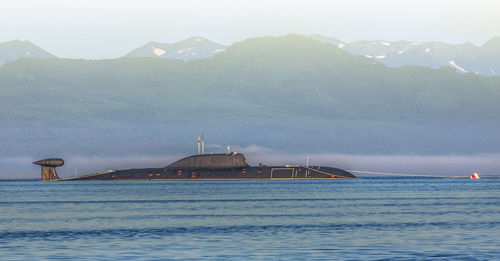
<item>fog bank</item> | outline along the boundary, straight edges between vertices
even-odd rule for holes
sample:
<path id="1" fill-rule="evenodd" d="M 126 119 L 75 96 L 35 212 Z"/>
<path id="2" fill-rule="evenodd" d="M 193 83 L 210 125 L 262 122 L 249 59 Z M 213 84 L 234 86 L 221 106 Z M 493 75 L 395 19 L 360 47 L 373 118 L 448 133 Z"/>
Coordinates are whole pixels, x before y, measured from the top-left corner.
<path id="1" fill-rule="evenodd" d="M 363 155 L 341 154 L 309 154 L 309 165 L 319 165 L 336 167 L 351 170 L 431 175 L 442 176 L 466 176 L 475 171 L 479 172 L 481 176 L 494 175 L 500 175 L 500 154 L 454 155 L 429 156 L 423 155 Z M 65 165 L 57 169 L 60 177 L 64 178 L 80 175 L 114 169 L 140 168 L 147 167 L 163 167 L 187 155 L 177 154 L 149 156 L 151 155 L 121 157 L 93 157 L 71 156 L 64 157 Z M 252 145 L 245 147 L 231 146 L 233 151 L 244 153 L 251 166 L 260 163 L 271 165 L 298 164 L 305 164 L 308 154 L 294 154 L 274 151 L 268 148 L 256 145 Z M 40 174 L 40 167 L 31 163 L 36 159 L 29 157 L 18 157 L 14 158 L 0 158 L 0 179 L 23 178 L 38 178 Z M 365 174 L 354 173 L 359 176 L 368 176 Z"/>

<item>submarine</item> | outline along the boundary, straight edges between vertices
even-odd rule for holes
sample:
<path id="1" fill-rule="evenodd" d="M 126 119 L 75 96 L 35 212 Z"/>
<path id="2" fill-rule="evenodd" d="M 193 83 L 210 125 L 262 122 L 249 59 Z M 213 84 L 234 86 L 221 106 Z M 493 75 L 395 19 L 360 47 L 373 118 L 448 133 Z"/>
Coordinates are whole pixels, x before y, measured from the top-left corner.
<path id="1" fill-rule="evenodd" d="M 357 177 L 345 170 L 337 168 L 321 166 L 297 165 L 269 166 L 261 163 L 257 166 L 249 166 L 248 162 L 243 154 L 230 151 L 229 146 L 227 153 L 219 154 L 204 154 L 204 141 L 202 141 L 202 148 L 200 152 L 200 140 L 198 136 L 198 154 L 186 157 L 176 161 L 164 167 L 156 168 L 142 168 L 134 169 L 112 170 L 64 179 L 59 178 L 55 168 L 64 165 L 64 160 L 59 158 L 52 158 L 40 160 L 32 163 L 41 166 L 41 181 L 103 181 L 134 180 L 151 181 L 174 180 L 248 180 L 271 179 L 353 179 Z"/>
<path id="2" fill-rule="evenodd" d="M 64 165 L 64 160 L 59 158 L 46 159 L 33 162 L 35 164 L 41 166 L 41 181 L 93 181 L 136 180 L 150 181 L 159 180 L 245 180 L 268 179 L 352 179 L 356 177 L 346 170 L 331 167 L 299 165 L 269 166 L 261 164 L 257 166 L 249 166 L 243 154 L 237 152 L 229 154 L 207 154 L 193 155 L 179 160 L 165 167 L 116 170 L 112 170 L 64 179 L 59 178 L 55 168 Z"/>

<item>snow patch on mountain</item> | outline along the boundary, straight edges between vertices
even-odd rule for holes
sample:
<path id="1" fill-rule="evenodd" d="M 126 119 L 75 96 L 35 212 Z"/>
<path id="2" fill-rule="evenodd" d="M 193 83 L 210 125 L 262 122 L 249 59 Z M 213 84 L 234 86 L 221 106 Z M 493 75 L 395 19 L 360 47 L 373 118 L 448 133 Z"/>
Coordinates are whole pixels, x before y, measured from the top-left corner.
<path id="1" fill-rule="evenodd" d="M 453 67 L 464 73 L 467 73 L 468 71 L 461 67 L 456 64 L 454 60 L 450 60 L 452 61 L 449 61 L 449 64 Z"/>
<path id="2" fill-rule="evenodd" d="M 217 49 L 212 52 L 214 53 L 218 53 L 223 52 L 226 50 L 224 49 Z"/>
<path id="3" fill-rule="evenodd" d="M 430 48 L 426 48 L 425 51 L 425 53 L 429 53 L 430 52 Z"/>
<path id="4" fill-rule="evenodd" d="M 338 48 L 343 49 L 345 46 L 345 44 L 341 43 L 339 43 L 338 46 Z"/>
<path id="5" fill-rule="evenodd" d="M 408 51 L 406 50 L 400 50 L 402 51 L 398 51 L 397 54 L 402 54 Z"/>
<path id="6" fill-rule="evenodd" d="M 391 44 L 391 43 L 383 41 L 380 41 L 381 44 L 386 46 L 390 46 Z"/>
<path id="7" fill-rule="evenodd" d="M 161 56 L 166 53 L 166 51 L 162 49 L 158 48 L 155 48 L 153 45 L 152 47 L 153 53 L 158 56 Z"/>
<path id="8" fill-rule="evenodd" d="M 386 55 L 378 55 L 380 56 L 375 56 L 375 58 L 380 59 L 386 58 Z"/>

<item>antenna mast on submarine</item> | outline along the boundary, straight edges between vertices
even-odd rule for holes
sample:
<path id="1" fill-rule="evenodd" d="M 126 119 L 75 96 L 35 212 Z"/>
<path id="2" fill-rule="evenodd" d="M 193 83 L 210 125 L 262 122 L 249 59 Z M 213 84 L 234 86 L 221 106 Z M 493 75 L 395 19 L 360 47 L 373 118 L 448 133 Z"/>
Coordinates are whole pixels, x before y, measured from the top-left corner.
<path id="1" fill-rule="evenodd" d="M 202 132 L 201 137 L 201 154 L 204 155 L 205 153 L 204 154 L 205 150 L 205 146 L 204 135 Z"/>
<path id="2" fill-rule="evenodd" d="M 197 145 L 198 151 L 198 155 L 200 155 L 200 136 L 198 136 L 197 139 Z"/>

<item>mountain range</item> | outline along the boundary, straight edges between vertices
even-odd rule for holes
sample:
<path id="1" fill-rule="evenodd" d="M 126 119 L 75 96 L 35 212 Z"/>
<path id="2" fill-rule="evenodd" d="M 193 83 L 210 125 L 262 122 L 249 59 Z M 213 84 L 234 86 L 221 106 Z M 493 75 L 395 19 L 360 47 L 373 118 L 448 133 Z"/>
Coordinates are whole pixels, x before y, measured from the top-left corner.
<path id="1" fill-rule="evenodd" d="M 206 58 L 223 51 L 227 48 L 226 46 L 216 43 L 201 37 L 192 37 L 185 40 L 172 44 L 156 42 L 150 42 L 126 54 L 125 57 L 152 57 L 169 58 L 178 59 L 186 61 Z"/>
<path id="2" fill-rule="evenodd" d="M 13 40 L 13 41 L 6 42 L 0 43 L 0 65 L 4 64 L 8 62 L 15 61 L 20 58 L 24 57 L 43 58 L 55 58 L 55 56 L 44 50 L 32 43 L 28 41 Z"/>
<path id="3" fill-rule="evenodd" d="M 453 67 L 457 72 L 466 73 L 473 73 L 490 76 L 500 75 L 500 37 L 494 37 L 481 46 L 476 46 L 470 43 L 457 44 L 457 45 L 440 42 L 381 41 L 363 41 L 345 42 L 334 38 L 317 35 L 307 35 L 308 38 L 331 44 L 352 54 L 364 56 L 382 63 L 390 67 L 399 67 L 407 65 L 419 65 L 437 69 L 443 66 Z M 128 53 L 122 57 L 149 57 L 176 59 L 187 61 L 207 58 L 226 50 L 228 46 L 222 45 L 201 37 L 192 37 L 173 44 L 157 42 L 150 42 Z M 0 43 L 0 65 L 23 57 L 46 58 L 55 56 L 29 42 L 15 40 L 10 42 Z"/>
<path id="4" fill-rule="evenodd" d="M 388 41 L 366 41 L 344 42 L 334 38 L 324 37 L 320 35 L 308 35 L 313 39 L 332 44 L 353 54 L 361 55 L 379 61 L 390 67 L 399 67 L 407 65 L 419 65 L 434 68 L 439 68 L 443 66 L 450 66 L 460 72 L 466 73 L 467 72 L 493 76 L 500 75 L 500 37 L 496 37 L 491 39 L 481 46 L 476 46 L 470 43 L 466 43 L 455 45 L 442 42 L 420 42 L 398 41 L 394 42 Z"/>
<path id="5" fill-rule="evenodd" d="M 342 48 L 298 35 L 253 38 L 232 45 L 224 51 L 210 57 L 186 62 L 176 59 L 161 59 L 150 57 L 128 57 L 106 60 L 39 59 L 23 58 L 0 67 L 0 123 L 2 127 L 0 153 L 4 157 L 28 155 L 38 158 L 62 155 L 90 155 L 96 157 L 115 155 L 164 155 L 168 153 L 189 153 L 193 151 L 187 145 L 202 131 L 210 140 L 209 149 L 222 150 L 228 144 L 245 147 L 252 145 L 292 153 L 316 152 L 358 154 L 453 154 L 498 153 L 500 146 L 500 77 L 489 77 L 468 73 L 457 73 L 455 69 L 448 66 L 437 69 L 419 66 L 388 67 L 374 59 L 352 54 Z"/>

